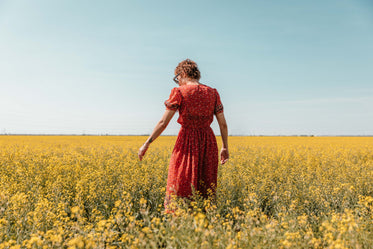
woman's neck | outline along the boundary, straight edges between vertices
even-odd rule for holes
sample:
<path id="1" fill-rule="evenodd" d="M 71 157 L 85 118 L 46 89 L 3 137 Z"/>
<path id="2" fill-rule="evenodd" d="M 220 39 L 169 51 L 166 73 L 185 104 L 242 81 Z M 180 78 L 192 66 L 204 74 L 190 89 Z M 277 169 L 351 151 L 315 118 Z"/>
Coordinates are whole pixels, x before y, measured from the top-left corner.
<path id="1" fill-rule="evenodd" d="M 184 81 L 181 85 L 198 85 L 201 84 L 197 81 L 191 80 L 186 80 L 188 81 Z"/>

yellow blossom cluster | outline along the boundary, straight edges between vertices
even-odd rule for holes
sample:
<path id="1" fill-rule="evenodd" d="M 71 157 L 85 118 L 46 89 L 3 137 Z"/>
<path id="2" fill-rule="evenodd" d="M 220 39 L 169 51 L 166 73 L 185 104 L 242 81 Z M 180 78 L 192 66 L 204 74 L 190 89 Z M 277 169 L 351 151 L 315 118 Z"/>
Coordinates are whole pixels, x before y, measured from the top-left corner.
<path id="1" fill-rule="evenodd" d="M 176 199 L 170 204 L 176 211 L 172 214 L 166 214 L 163 207 L 169 160 L 176 136 L 161 136 L 153 143 L 142 161 L 137 158 L 137 150 L 147 138 L 139 136 L 0 136 L 0 248 L 208 248 L 372 248 L 373 232 L 373 138 L 369 137 L 229 137 L 230 160 L 219 167 L 216 199 L 202 199 L 197 195 L 190 199 Z"/>

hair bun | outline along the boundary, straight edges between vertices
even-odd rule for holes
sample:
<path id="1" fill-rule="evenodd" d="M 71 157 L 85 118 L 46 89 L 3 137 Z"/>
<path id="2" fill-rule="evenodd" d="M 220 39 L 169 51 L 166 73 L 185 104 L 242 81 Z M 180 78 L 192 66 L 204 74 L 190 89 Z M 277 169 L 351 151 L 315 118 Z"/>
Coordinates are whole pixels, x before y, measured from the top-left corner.
<path id="1" fill-rule="evenodd" d="M 186 76 L 187 77 L 191 79 L 199 80 L 201 76 L 199 71 L 198 66 L 195 62 L 189 59 L 185 59 L 179 63 L 175 70 L 175 74 L 185 74 Z"/>

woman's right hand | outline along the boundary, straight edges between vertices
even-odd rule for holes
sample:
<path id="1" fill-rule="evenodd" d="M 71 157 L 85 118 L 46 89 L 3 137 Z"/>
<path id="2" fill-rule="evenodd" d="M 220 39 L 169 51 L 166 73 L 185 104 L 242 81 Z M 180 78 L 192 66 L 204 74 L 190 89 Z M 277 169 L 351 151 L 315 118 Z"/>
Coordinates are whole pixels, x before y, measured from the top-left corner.
<path id="1" fill-rule="evenodd" d="M 144 156 L 146 152 L 149 147 L 149 143 L 145 143 L 139 150 L 138 155 L 140 162 Z"/>
<path id="2" fill-rule="evenodd" d="M 222 148 L 220 154 L 221 160 L 221 164 L 225 164 L 229 158 L 229 153 L 227 148 Z"/>

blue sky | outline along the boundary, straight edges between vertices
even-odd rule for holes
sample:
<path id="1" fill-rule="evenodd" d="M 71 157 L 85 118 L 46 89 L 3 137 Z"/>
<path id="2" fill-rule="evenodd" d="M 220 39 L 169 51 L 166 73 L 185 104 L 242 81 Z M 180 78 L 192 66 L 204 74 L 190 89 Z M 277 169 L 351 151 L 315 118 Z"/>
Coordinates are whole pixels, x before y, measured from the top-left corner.
<path id="1" fill-rule="evenodd" d="M 172 80 L 174 69 L 181 60 L 188 58 L 197 61 L 202 75 L 201 82 L 218 89 L 224 105 L 230 135 L 294 135 L 298 134 L 329 135 L 373 135 L 373 2 L 368 0 L 284 1 L 82 1 L 17 1 L 0 1 L 0 133 L 119 134 L 150 134 L 165 109 L 163 103 L 175 85 Z M 179 127 L 176 114 L 164 134 L 177 134 Z M 215 120 L 213 130 L 220 134 Z"/>

